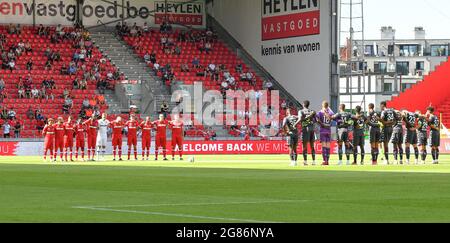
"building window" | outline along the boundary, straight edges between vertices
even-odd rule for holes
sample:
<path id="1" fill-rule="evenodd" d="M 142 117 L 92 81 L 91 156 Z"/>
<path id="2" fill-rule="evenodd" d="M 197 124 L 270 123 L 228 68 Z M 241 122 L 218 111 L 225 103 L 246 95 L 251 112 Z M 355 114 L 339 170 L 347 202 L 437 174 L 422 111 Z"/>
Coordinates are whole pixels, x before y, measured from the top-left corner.
<path id="1" fill-rule="evenodd" d="M 416 71 L 423 71 L 424 69 L 424 62 L 423 61 L 419 61 L 417 62 L 416 63 Z"/>
<path id="2" fill-rule="evenodd" d="M 399 46 L 400 52 L 400 56 L 419 56 L 420 50 L 420 45 L 401 45 Z"/>
<path id="3" fill-rule="evenodd" d="M 388 55 L 390 56 L 394 55 L 394 45 L 389 45 L 388 48 Z"/>
<path id="4" fill-rule="evenodd" d="M 387 92 L 392 92 L 392 83 L 384 83 L 384 88 L 383 86 L 384 90 L 382 91 Z"/>
<path id="5" fill-rule="evenodd" d="M 378 62 L 374 63 L 374 71 L 375 73 L 379 73 L 383 74 L 387 72 L 387 62 Z"/>
<path id="6" fill-rule="evenodd" d="M 364 52 L 365 56 L 371 56 L 369 57 L 377 56 L 378 54 L 376 50 L 375 51 L 375 46 L 373 45 L 366 45 L 365 48 Z M 378 49 L 378 46 L 376 46 L 376 49 Z"/>
<path id="7" fill-rule="evenodd" d="M 406 84 L 402 84 L 402 92 L 405 92 L 406 90 L 411 88 L 413 84 L 407 83 Z"/>
<path id="8" fill-rule="evenodd" d="M 448 56 L 449 52 L 448 51 L 448 45 L 431 45 L 431 56 Z"/>
<path id="9" fill-rule="evenodd" d="M 397 62 L 396 65 L 396 70 L 397 74 L 402 75 L 408 75 L 409 73 L 409 62 Z"/>

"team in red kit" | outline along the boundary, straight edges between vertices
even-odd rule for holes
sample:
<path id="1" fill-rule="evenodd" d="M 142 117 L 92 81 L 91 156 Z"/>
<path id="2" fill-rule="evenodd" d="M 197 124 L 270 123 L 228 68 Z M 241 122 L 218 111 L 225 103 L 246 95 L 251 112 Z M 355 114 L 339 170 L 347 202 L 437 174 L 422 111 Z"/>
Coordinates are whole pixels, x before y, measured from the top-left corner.
<path id="1" fill-rule="evenodd" d="M 144 121 L 140 122 L 135 115 L 131 115 L 129 120 L 125 122 L 119 117 L 109 123 L 109 125 L 112 135 L 113 160 L 123 161 L 122 154 L 122 149 L 124 133 L 126 132 L 128 151 L 127 159 L 131 160 L 132 155 L 134 155 L 134 159 L 138 161 L 138 135 L 142 133 L 142 160 L 149 160 L 152 139 L 151 134 L 155 130 L 155 160 L 158 160 L 160 154 L 163 154 L 163 160 L 167 160 L 167 129 L 172 130 L 172 160 L 175 160 L 175 155 L 177 151 L 180 159 L 183 160 L 183 137 L 184 135 L 183 122 L 179 116 L 175 115 L 172 121 L 168 121 L 162 113 L 157 121 L 151 121 L 150 117 L 146 117 Z M 42 133 L 44 137 L 44 161 L 49 161 L 56 162 L 59 153 L 59 159 L 61 162 L 66 161 L 86 161 L 85 154 L 87 148 L 87 161 L 95 161 L 95 156 L 98 131 L 100 127 L 97 117 L 93 116 L 84 122 L 80 119 L 75 122 L 69 116 L 66 123 L 62 117 L 57 118 L 56 123 L 54 119 L 48 119 L 48 123 L 44 128 Z"/>

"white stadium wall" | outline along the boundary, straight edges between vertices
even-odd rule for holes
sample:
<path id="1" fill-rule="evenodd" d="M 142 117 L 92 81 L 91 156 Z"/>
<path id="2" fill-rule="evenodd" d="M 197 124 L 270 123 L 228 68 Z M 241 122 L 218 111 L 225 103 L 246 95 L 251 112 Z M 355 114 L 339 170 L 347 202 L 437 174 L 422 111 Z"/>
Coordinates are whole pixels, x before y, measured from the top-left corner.
<path id="1" fill-rule="evenodd" d="M 165 0 L 125 0 L 123 5 L 127 8 L 122 13 L 122 0 L 112 0 L 108 3 L 98 0 L 85 0 L 84 4 L 81 10 L 83 22 L 85 26 L 95 26 L 99 24 L 99 20 L 103 23 L 119 20 L 124 16 L 124 18 L 132 17 L 125 21 L 131 24 L 135 22 L 140 25 L 146 22 L 150 26 L 158 26 L 161 22 L 165 6 Z M 53 25 L 59 24 L 66 25 L 72 25 L 76 15 L 76 0 L 35 0 L 36 3 L 35 8 L 36 12 L 35 17 L 36 24 Z M 206 27 L 206 13 L 204 0 L 200 0 L 193 2 L 184 0 L 171 0 L 167 1 L 168 7 L 168 13 L 173 20 L 179 23 L 195 27 Z M 33 0 L 0 0 L 0 24 L 18 23 L 28 25 L 33 24 Z M 174 3 L 188 2 L 181 6 Z"/>
<path id="2" fill-rule="evenodd" d="M 288 91 L 299 101 L 310 100 L 313 108 L 318 108 L 324 99 L 330 100 L 331 66 L 332 36 L 331 15 L 332 1 L 328 0 L 214 0 L 208 8 L 209 14 L 217 20 L 253 57 L 258 62 Z"/>

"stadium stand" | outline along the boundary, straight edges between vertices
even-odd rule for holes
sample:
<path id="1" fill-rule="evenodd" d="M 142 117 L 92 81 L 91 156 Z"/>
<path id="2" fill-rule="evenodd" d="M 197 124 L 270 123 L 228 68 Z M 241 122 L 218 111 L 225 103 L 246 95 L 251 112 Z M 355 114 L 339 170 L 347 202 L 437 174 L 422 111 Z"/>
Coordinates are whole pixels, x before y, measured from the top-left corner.
<path id="1" fill-rule="evenodd" d="M 23 130 L 20 135 L 23 138 L 31 138 L 40 136 L 39 132 L 45 119 L 51 117 L 56 117 L 63 114 L 66 118 L 68 115 L 85 117 L 95 112 L 101 113 L 109 108 L 101 94 L 104 89 L 114 89 L 115 80 L 118 76 L 115 68 L 90 41 L 89 33 L 85 30 L 58 26 L 54 27 L 46 27 L 40 26 L 35 28 L 25 26 L 13 31 L 10 26 L 0 26 L 0 49 L 1 53 L 0 68 L 1 112 L 12 116 L 2 116 L 2 122 L 8 122 L 13 123 L 17 120 L 21 122 Z M 87 106 L 82 105 L 84 100 L 88 102 Z"/>
<path id="2" fill-rule="evenodd" d="M 450 89 L 447 88 L 450 86 L 450 81 L 448 78 L 450 74 L 450 62 L 447 61 L 438 66 L 435 71 L 426 76 L 423 81 L 419 82 L 409 89 L 399 95 L 398 97 L 394 97 L 388 104 L 388 106 L 398 109 L 405 109 L 413 111 L 418 110 L 425 112 L 427 107 L 431 105 L 436 107 L 437 114 L 442 114 L 443 124 L 448 126 L 450 123 L 450 98 Z"/>

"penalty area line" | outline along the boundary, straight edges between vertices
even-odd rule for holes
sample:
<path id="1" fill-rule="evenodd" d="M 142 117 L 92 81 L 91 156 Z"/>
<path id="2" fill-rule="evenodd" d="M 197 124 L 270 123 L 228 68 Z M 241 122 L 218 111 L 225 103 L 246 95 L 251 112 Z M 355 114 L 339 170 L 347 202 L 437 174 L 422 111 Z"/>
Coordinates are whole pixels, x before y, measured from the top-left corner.
<path id="1" fill-rule="evenodd" d="M 98 211 L 110 212 L 123 213 L 138 214 L 149 215 L 162 216 L 175 217 L 184 218 L 205 219 L 209 220 L 230 221 L 240 222 L 253 223 L 279 223 L 281 222 L 264 221 L 249 219 L 228 218 L 222 217 L 214 217 L 197 215 L 183 214 L 172 213 L 156 212 L 141 211 L 131 210 L 124 210 L 109 208 L 84 207 L 72 207 L 72 208 L 89 210 Z"/>

